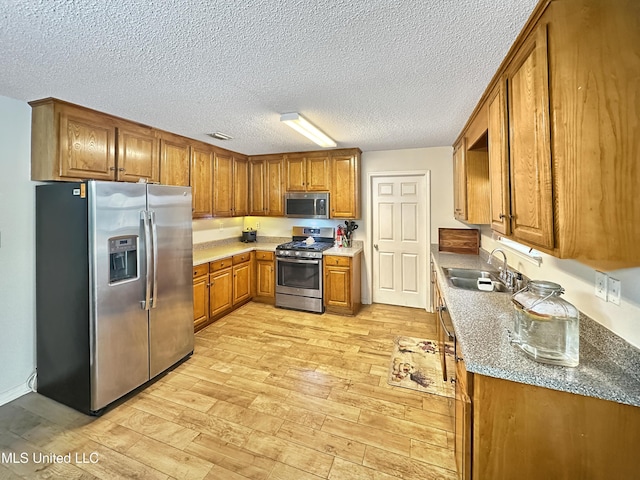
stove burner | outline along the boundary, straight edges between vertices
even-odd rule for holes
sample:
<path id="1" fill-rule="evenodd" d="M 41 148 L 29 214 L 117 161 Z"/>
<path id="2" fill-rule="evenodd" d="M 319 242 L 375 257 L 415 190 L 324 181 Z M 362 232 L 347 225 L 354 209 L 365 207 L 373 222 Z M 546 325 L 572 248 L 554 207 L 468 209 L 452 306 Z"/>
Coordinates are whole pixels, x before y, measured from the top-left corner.
<path id="1" fill-rule="evenodd" d="M 303 241 L 293 241 L 284 244 L 278 245 L 276 249 L 281 250 L 307 251 L 317 251 L 321 252 L 332 247 L 333 245 L 332 243 L 322 242 L 318 242 L 311 244 L 307 244 Z"/>

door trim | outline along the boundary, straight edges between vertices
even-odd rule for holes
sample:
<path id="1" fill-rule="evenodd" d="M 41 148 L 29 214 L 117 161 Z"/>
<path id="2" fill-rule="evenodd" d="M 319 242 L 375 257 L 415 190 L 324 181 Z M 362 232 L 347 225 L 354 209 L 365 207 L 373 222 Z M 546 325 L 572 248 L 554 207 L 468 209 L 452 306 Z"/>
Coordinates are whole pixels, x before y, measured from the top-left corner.
<path id="1" fill-rule="evenodd" d="M 428 279 L 430 279 L 431 215 L 431 170 L 410 170 L 408 171 L 391 171 L 369 172 L 367 176 L 367 206 L 368 210 L 366 220 L 367 224 L 366 239 L 368 247 L 364 249 L 365 259 L 365 264 L 371 266 L 370 276 L 366 286 L 368 295 L 369 302 L 373 303 L 373 217 L 373 184 L 374 178 L 385 177 L 394 177 L 409 176 L 424 177 L 426 182 L 425 195 L 425 209 L 428 217 L 424 223 L 424 232 L 427 245 L 426 248 L 427 254 L 423 264 L 418 267 L 423 268 L 426 273 Z M 433 300 L 431 297 L 431 289 L 427 287 L 425 310 L 431 313 Z"/>

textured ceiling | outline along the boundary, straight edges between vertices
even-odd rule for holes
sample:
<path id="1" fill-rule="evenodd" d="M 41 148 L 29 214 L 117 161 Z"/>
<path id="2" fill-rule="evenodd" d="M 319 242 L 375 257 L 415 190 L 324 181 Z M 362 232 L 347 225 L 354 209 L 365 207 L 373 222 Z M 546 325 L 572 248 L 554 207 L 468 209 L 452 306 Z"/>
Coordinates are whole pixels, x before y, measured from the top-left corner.
<path id="1" fill-rule="evenodd" d="M 112 1 L 100 0 L 4 0 L 0 13 L 0 95 L 28 101 L 52 96 L 248 154 L 312 150 L 317 147 L 278 121 L 280 113 L 300 112 L 337 141 L 339 147 L 359 147 L 365 151 L 451 145 L 537 2 L 533 0 L 184 0 Z M 235 137 L 230 141 L 217 141 L 204 134 L 218 130 Z"/>

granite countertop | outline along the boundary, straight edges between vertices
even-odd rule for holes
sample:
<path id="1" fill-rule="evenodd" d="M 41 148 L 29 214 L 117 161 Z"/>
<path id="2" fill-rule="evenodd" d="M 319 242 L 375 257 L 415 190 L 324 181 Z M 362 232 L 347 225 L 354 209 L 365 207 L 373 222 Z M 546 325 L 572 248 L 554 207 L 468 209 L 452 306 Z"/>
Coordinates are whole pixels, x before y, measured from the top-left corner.
<path id="1" fill-rule="evenodd" d="M 359 253 L 363 251 L 363 247 L 362 242 L 354 242 L 353 246 L 348 248 L 342 247 L 333 247 L 324 251 L 322 255 L 341 256 L 346 256 L 353 257 Z"/>
<path id="2" fill-rule="evenodd" d="M 431 251 L 437 274 L 437 282 L 451 316 L 459 349 L 464 360 L 467 371 L 493 377 L 617 402 L 640 407 L 640 351 L 593 320 L 581 314 L 580 321 L 580 365 L 573 368 L 542 364 L 528 357 L 517 347 L 510 343 L 509 334 L 513 327 L 513 309 L 510 295 L 505 293 L 468 291 L 448 286 L 441 267 L 452 267 L 495 270 L 494 266 L 486 265 L 486 251 L 483 256 L 442 253 L 438 252 L 438 245 L 433 245 Z"/>
<path id="3" fill-rule="evenodd" d="M 259 236 L 257 242 L 247 243 L 243 243 L 236 239 L 219 241 L 194 246 L 193 255 L 193 265 L 195 266 L 224 258 L 238 254 L 253 251 L 268 251 L 275 252 L 276 247 L 280 244 L 290 241 L 290 238 L 278 238 L 268 237 L 261 239 Z M 354 256 L 363 250 L 362 242 L 355 241 L 353 248 L 333 247 L 324 251 L 323 254 L 328 255 Z"/>

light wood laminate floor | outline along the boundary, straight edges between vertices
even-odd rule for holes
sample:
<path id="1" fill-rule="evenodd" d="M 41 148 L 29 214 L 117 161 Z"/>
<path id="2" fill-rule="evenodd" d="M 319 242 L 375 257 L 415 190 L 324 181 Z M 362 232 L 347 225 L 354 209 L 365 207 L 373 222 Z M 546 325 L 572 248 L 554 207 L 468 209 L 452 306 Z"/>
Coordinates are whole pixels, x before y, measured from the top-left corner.
<path id="1" fill-rule="evenodd" d="M 387 385 L 388 366 L 394 337 L 400 335 L 434 339 L 436 317 L 421 310 L 381 305 L 365 306 L 357 317 L 307 314 L 251 302 L 196 334 L 195 353 L 190 359 L 135 396 L 97 418 L 86 416 L 32 392 L 0 408 L 0 479 L 27 478 L 100 478 L 264 480 L 331 480 L 455 479 L 452 421 L 453 400 Z"/>

